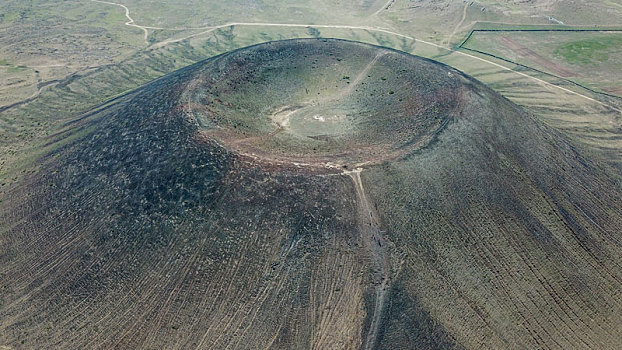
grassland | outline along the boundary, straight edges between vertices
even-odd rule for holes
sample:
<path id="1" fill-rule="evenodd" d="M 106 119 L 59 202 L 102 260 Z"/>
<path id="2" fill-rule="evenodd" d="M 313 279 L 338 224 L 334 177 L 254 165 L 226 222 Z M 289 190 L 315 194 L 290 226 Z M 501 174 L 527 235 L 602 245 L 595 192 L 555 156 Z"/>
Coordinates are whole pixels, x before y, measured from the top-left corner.
<path id="1" fill-rule="evenodd" d="M 620 95 L 622 87 L 620 83 L 622 67 L 622 31 L 605 31 L 599 32 L 572 32 L 568 31 L 558 32 L 534 32 L 530 31 L 522 32 L 475 32 L 464 45 L 464 47 L 482 51 L 562 77 L 567 78 L 597 90 Z"/>
<path id="2" fill-rule="evenodd" d="M 123 14 L 116 11 L 103 11 L 89 2 L 77 1 L 52 2 L 44 1 L 26 2 L 18 1 L 8 1 L 0 4 L 0 34 L 1 40 L 0 58 L 5 62 L 10 62 L 12 67 L 24 67 L 21 72 L 24 88 L 14 89 L 12 85 L 5 83 L 0 86 L 3 106 L 28 98 L 37 92 L 42 85 L 65 78 L 74 73 L 95 66 L 117 63 L 140 46 L 140 36 L 126 31 L 122 22 Z M 16 73 L 7 68 L 0 80 L 4 82 L 13 78 L 9 75 Z"/>
<path id="3" fill-rule="evenodd" d="M 620 35 L 615 36 L 611 35 L 598 35 L 587 38 L 565 42 L 553 51 L 555 54 L 563 57 L 567 62 L 582 65 L 592 64 L 594 60 L 595 63 L 609 61 L 612 56 L 616 56 L 620 53 L 614 49 L 619 48 L 622 44 L 622 36 Z"/>

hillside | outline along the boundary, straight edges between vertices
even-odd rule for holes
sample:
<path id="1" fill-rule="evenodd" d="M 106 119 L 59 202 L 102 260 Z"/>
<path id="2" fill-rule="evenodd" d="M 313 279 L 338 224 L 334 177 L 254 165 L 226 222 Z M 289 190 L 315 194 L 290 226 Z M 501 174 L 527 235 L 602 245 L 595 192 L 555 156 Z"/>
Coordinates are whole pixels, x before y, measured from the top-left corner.
<path id="1" fill-rule="evenodd" d="M 66 125 L 64 131 L 49 137 L 48 150 L 37 162 L 38 170 L 3 194 L 0 216 L 0 344 L 18 348 L 201 348 L 208 349 L 377 348 L 381 349 L 514 348 L 615 348 L 622 333 L 620 293 L 622 289 L 622 209 L 619 177 L 606 166 L 592 161 L 562 136 L 471 77 L 445 65 L 389 49 L 345 40 L 283 40 L 249 47 L 205 60 L 159 79 L 99 107 Z"/>

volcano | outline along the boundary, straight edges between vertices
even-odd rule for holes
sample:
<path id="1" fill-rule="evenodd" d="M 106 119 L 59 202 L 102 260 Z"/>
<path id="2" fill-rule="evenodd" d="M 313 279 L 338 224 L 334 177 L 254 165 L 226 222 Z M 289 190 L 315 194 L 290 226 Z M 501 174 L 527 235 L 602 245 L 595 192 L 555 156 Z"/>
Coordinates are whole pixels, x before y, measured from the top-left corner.
<path id="1" fill-rule="evenodd" d="M 38 170 L 5 194 L 0 211 L 0 347 L 79 349 L 407 349 L 616 348 L 622 335 L 622 192 L 618 173 L 586 155 L 562 135 L 478 81 L 450 67 L 391 49 L 343 40 L 299 39 L 264 43 L 217 56 L 172 73 L 90 111 L 49 138 L 45 154 L 37 160 Z"/>

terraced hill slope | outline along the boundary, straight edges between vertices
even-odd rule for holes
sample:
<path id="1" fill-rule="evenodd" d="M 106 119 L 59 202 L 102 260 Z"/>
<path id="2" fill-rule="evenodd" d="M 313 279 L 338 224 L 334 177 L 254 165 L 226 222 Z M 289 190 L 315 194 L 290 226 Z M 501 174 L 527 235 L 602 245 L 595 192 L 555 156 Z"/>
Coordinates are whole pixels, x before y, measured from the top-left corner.
<path id="1" fill-rule="evenodd" d="M 487 87 L 453 69 L 434 62 L 379 47 L 339 40 L 293 40 L 262 44 L 215 57 L 155 81 L 85 115 L 49 140 L 50 151 L 38 161 L 39 170 L 4 196 L 0 219 L 0 344 L 16 348 L 196 348 L 200 349 L 455 348 L 615 348 L 622 333 L 620 292 L 622 288 L 622 211 L 619 175 L 581 155 L 569 142 Z"/>

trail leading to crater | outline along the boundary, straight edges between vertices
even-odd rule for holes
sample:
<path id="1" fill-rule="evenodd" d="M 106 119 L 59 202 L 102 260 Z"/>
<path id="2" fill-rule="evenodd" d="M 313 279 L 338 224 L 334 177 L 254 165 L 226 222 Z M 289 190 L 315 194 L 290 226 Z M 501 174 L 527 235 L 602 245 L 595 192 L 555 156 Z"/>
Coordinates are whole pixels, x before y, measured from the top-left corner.
<path id="1" fill-rule="evenodd" d="M 375 349 L 378 339 L 378 335 L 383 315 L 385 308 L 391 281 L 391 264 L 388 240 L 383 235 L 381 225 L 366 195 L 361 178 L 362 167 L 351 171 L 344 171 L 344 173 L 350 177 L 355 185 L 357 200 L 358 213 L 360 221 L 360 233 L 363 243 L 370 252 L 371 262 L 373 270 L 372 280 L 374 285 L 374 300 L 373 311 L 369 315 L 370 322 L 366 337 L 364 341 L 364 349 Z"/>

